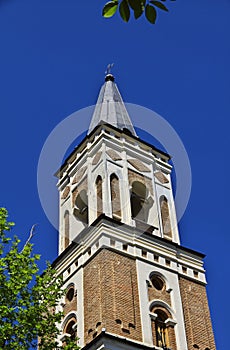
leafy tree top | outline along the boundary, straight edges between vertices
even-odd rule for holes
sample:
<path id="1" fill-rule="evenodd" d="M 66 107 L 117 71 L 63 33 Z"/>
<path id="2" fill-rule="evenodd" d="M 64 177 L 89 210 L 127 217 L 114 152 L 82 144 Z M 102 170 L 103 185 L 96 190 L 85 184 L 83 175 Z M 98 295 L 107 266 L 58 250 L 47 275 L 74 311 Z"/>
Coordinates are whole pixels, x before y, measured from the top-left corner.
<path id="1" fill-rule="evenodd" d="M 164 4 L 165 0 L 136 0 L 111 0 L 104 5 L 103 9 L 102 14 L 105 18 L 109 18 L 113 16 L 117 11 L 125 22 L 129 21 L 131 13 L 133 13 L 134 18 L 137 19 L 143 15 L 145 15 L 146 19 L 152 24 L 155 24 L 157 16 L 157 10 L 169 11 L 168 9 Z M 170 0 L 173 1 L 175 0 Z"/>
<path id="2" fill-rule="evenodd" d="M 20 241 L 17 236 L 9 237 L 9 232 L 14 224 L 7 221 L 8 214 L 6 209 L 0 207 L 0 297 L 1 301 L 0 306 L 0 349 L 13 350 L 23 350 L 36 349 L 39 343 L 39 350 L 75 350 L 79 349 L 75 340 L 70 339 L 63 345 L 59 345 L 56 340 L 60 332 L 57 324 L 61 322 L 63 316 L 62 312 L 56 312 L 55 309 L 64 292 L 62 288 L 63 283 L 61 278 L 56 276 L 55 270 L 48 264 L 47 268 L 42 275 L 38 274 L 39 270 L 37 263 L 41 256 L 33 253 L 33 245 L 29 242 L 33 235 L 34 228 L 32 229 L 28 240 L 22 249 L 20 249 Z"/>

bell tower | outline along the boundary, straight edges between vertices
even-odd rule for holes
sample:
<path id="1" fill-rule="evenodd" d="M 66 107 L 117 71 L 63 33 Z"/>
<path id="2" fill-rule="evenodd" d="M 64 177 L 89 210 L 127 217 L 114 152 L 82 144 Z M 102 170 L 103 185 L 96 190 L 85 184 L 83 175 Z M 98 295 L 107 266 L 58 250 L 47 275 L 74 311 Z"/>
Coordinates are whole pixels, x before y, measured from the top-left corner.
<path id="1" fill-rule="evenodd" d="M 66 291 L 66 295 L 58 307 L 64 311 L 64 318 L 61 325 L 62 335 L 59 341 L 64 342 L 66 337 L 78 337 L 79 345 L 84 349 L 129 349 L 214 350 L 215 346 L 206 293 L 206 282 L 203 261 L 204 255 L 180 245 L 179 235 L 172 189 L 170 156 L 141 139 L 137 135 L 113 77 L 109 72 L 105 77 L 91 121 L 87 135 L 66 160 L 57 173 L 60 196 L 59 255 L 54 264 L 58 273 L 63 275 Z"/>

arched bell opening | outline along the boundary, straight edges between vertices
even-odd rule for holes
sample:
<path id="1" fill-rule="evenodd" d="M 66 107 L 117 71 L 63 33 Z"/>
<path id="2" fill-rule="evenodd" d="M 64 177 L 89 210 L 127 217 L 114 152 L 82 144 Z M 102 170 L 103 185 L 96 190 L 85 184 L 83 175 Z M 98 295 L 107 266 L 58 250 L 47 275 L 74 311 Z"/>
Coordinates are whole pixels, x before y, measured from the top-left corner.
<path id="1" fill-rule="evenodd" d="M 131 203 L 131 210 L 132 218 L 135 220 L 141 221 L 147 223 L 149 215 L 149 211 L 153 204 L 153 200 L 151 196 L 149 195 L 149 191 L 145 184 L 139 181 L 135 181 L 132 183 L 130 199 Z"/>
<path id="2" fill-rule="evenodd" d="M 85 189 L 84 189 L 80 191 L 76 197 L 75 201 L 74 214 L 77 219 L 85 224 L 88 224 L 88 198 L 87 193 Z"/>
<path id="3" fill-rule="evenodd" d="M 147 190 L 146 186 L 142 183 L 138 181 L 134 181 L 132 184 L 131 193 L 131 208 L 132 218 L 142 221 L 146 222 L 146 214 L 144 210 L 144 204 L 147 197 Z"/>

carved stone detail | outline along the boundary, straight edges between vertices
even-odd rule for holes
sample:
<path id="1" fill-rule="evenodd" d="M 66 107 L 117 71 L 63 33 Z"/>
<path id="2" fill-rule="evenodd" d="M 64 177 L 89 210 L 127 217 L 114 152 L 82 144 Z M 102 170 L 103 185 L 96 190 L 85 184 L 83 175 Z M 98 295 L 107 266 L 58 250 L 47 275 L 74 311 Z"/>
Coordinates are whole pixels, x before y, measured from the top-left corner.
<path id="1" fill-rule="evenodd" d="M 158 171 L 154 174 L 155 176 L 162 184 L 167 183 L 169 183 L 169 181 L 165 175 L 160 171 Z"/>
<path id="2" fill-rule="evenodd" d="M 99 161 L 101 157 L 102 152 L 100 151 L 99 153 L 98 151 L 94 158 L 92 162 L 92 165 L 96 165 Z"/>
<path id="3" fill-rule="evenodd" d="M 107 150 L 106 152 L 111 159 L 115 161 L 120 160 L 122 160 L 122 157 L 115 151 L 111 149 Z"/>
<path id="4" fill-rule="evenodd" d="M 70 187 L 68 185 L 64 190 L 62 194 L 61 199 L 66 199 L 68 196 L 70 191 Z"/>
<path id="5" fill-rule="evenodd" d="M 137 159 L 128 159 L 128 162 L 134 167 L 138 170 L 142 172 L 150 172 L 150 169 L 149 168 L 145 166 L 146 165 L 139 160 Z"/>
<path id="6" fill-rule="evenodd" d="M 75 184 L 79 182 L 85 173 L 85 172 L 87 168 L 85 165 L 84 167 L 80 168 L 77 172 L 72 182 L 72 184 Z"/>

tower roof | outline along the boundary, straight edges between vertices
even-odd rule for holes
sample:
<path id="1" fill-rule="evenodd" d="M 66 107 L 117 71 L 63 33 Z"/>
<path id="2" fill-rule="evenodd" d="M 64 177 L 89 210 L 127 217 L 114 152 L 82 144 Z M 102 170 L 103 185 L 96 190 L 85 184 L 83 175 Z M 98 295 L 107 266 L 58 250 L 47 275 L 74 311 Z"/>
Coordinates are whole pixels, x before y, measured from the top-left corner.
<path id="1" fill-rule="evenodd" d="M 101 88 L 96 105 L 91 121 L 88 132 L 89 135 L 97 125 L 102 124 L 109 124 L 121 130 L 126 129 L 130 131 L 132 135 L 137 136 L 128 113 L 117 86 L 114 81 L 114 76 L 110 73 L 105 76 L 105 82 Z"/>

